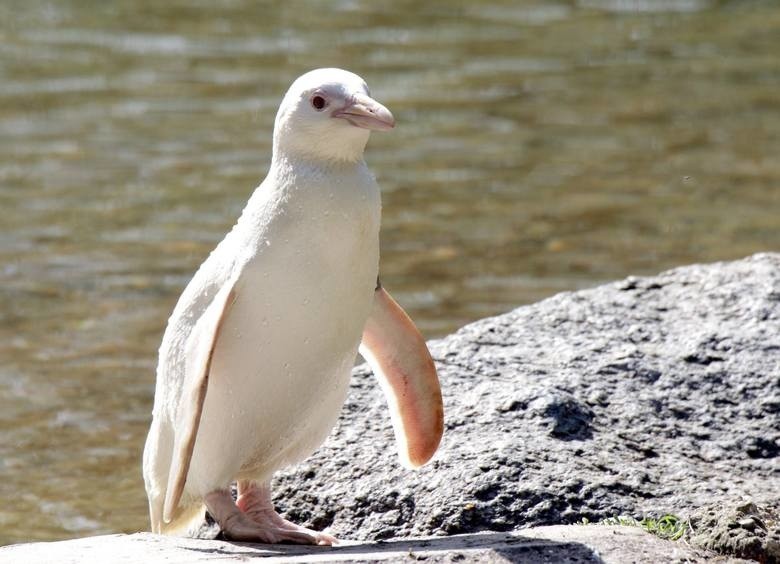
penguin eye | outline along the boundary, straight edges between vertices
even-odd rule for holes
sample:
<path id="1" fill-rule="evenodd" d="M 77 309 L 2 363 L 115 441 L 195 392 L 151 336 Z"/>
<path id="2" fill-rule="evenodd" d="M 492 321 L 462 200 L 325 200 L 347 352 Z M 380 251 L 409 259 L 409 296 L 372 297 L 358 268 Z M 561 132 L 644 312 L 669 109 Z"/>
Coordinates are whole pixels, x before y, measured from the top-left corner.
<path id="1" fill-rule="evenodd" d="M 319 95 L 314 95 L 311 100 L 311 104 L 317 111 L 321 111 L 327 106 L 327 102 L 323 96 Z"/>

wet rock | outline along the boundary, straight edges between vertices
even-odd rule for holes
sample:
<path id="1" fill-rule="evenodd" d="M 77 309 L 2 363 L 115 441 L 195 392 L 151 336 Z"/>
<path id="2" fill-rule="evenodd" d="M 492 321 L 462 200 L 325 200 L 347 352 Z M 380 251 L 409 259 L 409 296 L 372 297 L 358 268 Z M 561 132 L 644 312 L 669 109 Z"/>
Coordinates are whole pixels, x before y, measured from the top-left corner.
<path id="1" fill-rule="evenodd" d="M 465 327 L 451 336 L 431 343 L 445 396 L 446 428 L 443 446 L 433 462 L 416 473 L 399 466 L 382 394 L 365 365 L 355 370 L 351 392 L 336 430 L 313 457 L 275 479 L 275 501 L 288 518 L 349 538 L 366 539 L 513 530 L 527 526 L 593 521 L 618 515 L 686 514 L 708 504 L 748 498 L 768 506 L 777 503 L 780 460 L 780 254 L 760 254 L 737 262 L 683 267 L 649 278 L 635 277 L 589 290 L 563 294 Z M 755 534 L 760 528 L 740 525 L 740 529 Z"/>

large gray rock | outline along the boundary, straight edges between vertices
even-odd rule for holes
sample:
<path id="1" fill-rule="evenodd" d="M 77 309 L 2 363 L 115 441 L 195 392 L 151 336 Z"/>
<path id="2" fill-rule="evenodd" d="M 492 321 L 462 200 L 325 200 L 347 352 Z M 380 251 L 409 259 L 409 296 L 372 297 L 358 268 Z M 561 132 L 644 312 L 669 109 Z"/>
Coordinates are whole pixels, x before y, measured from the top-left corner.
<path id="1" fill-rule="evenodd" d="M 712 556 L 703 549 L 770 562 L 777 561 L 780 471 L 780 254 L 760 254 L 738 262 L 680 268 L 654 277 L 629 279 L 590 290 L 564 294 L 467 327 L 431 346 L 438 364 L 446 403 L 446 436 L 435 462 L 415 473 L 398 466 L 385 403 L 367 368 L 357 367 L 349 399 L 338 425 L 325 445 L 307 462 L 276 478 L 276 505 L 292 519 L 347 539 L 396 539 L 340 548 L 251 546 L 211 540 L 172 539 L 149 534 L 122 535 L 0 548 L 0 562 L 184 562 L 274 557 L 284 561 L 378 560 L 405 561 L 414 556 L 431 561 L 541 561 L 618 562 L 701 561 Z M 690 542 L 698 547 L 656 539 L 635 527 L 523 527 L 669 512 L 691 518 Z M 471 534 L 437 539 L 399 540 L 413 536 L 458 534 Z M 473 535 L 476 531 L 509 531 L 513 533 Z M 755 503 L 735 502 L 748 497 Z"/>
<path id="2" fill-rule="evenodd" d="M 548 300 L 466 326 L 454 335 L 430 344 L 440 372 L 445 401 L 446 430 L 443 445 L 434 462 L 416 473 L 398 466 L 384 399 L 366 367 L 356 368 L 351 392 L 338 426 L 323 447 L 308 461 L 275 480 L 275 501 L 288 518 L 348 538 L 369 539 L 511 530 L 527 526 L 575 522 L 585 517 L 592 521 L 618 515 L 675 513 L 684 516 L 701 505 L 747 497 L 759 504 L 777 505 L 780 475 L 780 254 L 761 254 L 736 262 L 682 267 L 651 278 L 631 278 L 589 290 L 557 295 Z"/>

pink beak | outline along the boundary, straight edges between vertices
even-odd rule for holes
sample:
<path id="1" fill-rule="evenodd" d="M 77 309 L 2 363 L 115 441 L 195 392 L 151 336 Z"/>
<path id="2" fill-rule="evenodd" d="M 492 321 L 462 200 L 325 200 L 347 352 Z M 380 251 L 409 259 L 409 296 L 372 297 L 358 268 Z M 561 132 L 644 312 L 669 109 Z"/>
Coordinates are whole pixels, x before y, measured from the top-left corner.
<path id="1" fill-rule="evenodd" d="M 392 114 L 387 108 L 370 97 L 362 94 L 355 94 L 348 102 L 346 106 L 333 112 L 331 117 L 345 119 L 355 126 L 371 130 L 384 131 L 392 129 L 395 125 L 395 120 Z"/>

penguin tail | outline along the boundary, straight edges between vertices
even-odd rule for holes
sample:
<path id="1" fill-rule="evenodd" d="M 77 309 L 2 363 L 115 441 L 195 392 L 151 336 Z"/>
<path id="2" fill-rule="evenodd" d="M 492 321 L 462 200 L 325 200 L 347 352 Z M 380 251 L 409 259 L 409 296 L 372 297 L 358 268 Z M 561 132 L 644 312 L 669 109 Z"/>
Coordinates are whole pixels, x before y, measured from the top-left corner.
<path id="1" fill-rule="evenodd" d="M 169 426 L 161 423 L 159 419 L 155 417 L 151 426 L 143 454 L 143 471 L 146 490 L 149 502 L 149 512 L 152 532 L 158 534 L 185 536 L 200 525 L 205 511 L 202 501 L 186 497 L 173 509 L 167 523 L 164 517 L 165 502 L 167 491 L 166 479 L 171 465 L 170 454 L 173 443 L 173 434 Z"/>

